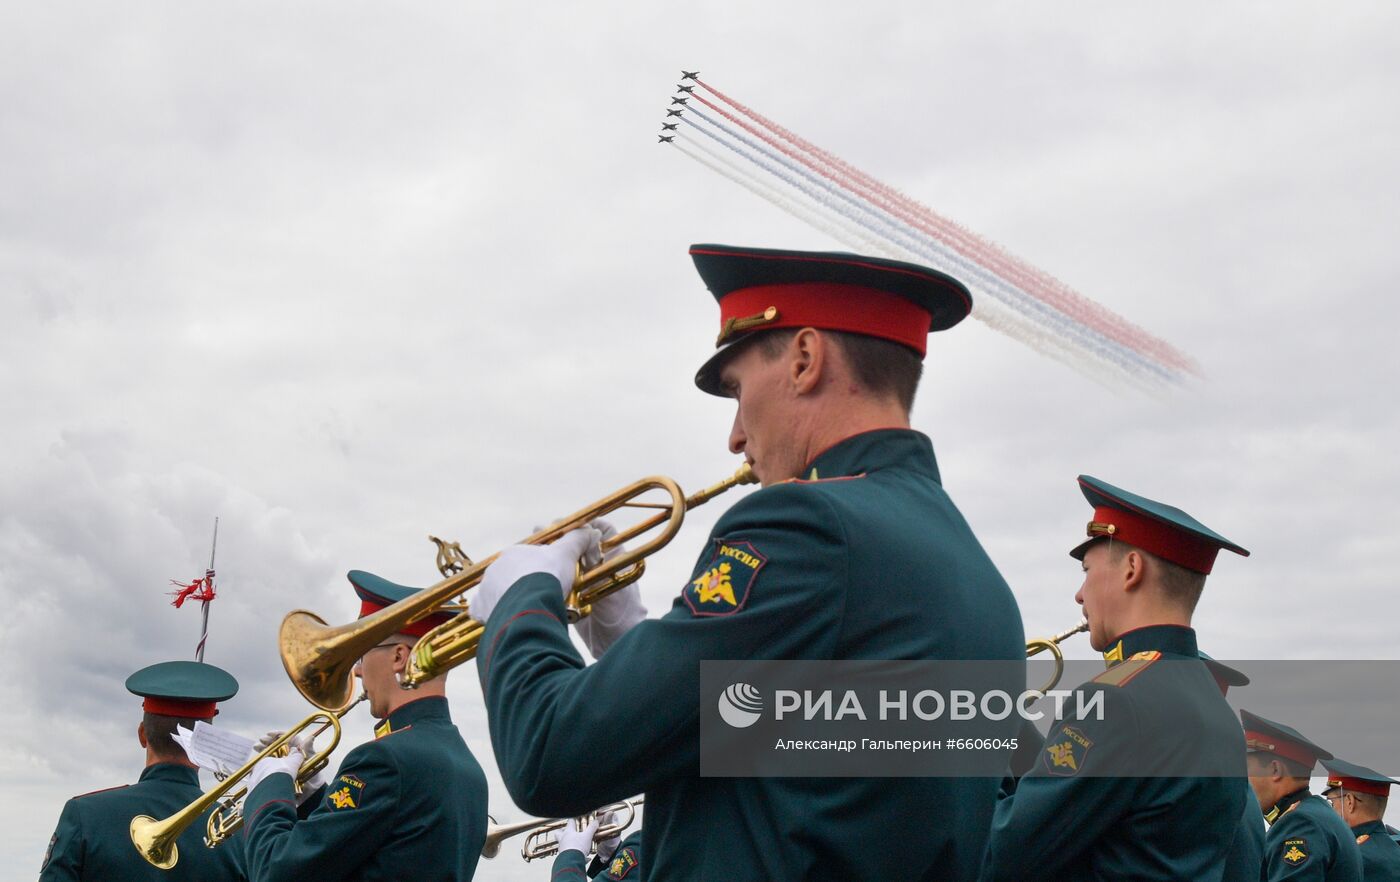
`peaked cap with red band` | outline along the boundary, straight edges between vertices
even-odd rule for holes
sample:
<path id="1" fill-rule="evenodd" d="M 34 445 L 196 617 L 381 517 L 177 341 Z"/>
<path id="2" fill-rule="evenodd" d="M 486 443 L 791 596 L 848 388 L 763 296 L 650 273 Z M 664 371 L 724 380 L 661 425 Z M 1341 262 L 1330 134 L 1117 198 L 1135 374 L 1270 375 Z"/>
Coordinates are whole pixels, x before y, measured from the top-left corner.
<path id="1" fill-rule="evenodd" d="M 396 584 L 371 573 L 356 570 L 348 572 L 347 577 L 361 601 L 361 608 L 358 618 L 363 618 L 407 597 L 417 593 L 420 589 Z M 457 612 L 438 612 L 414 622 L 397 632 L 408 636 L 421 637 L 433 628 L 451 619 Z"/>
<path id="2" fill-rule="evenodd" d="M 1400 784 L 1400 782 L 1379 773 L 1372 769 L 1335 758 L 1323 760 L 1323 766 L 1328 772 L 1327 789 L 1340 788 L 1384 798 L 1388 798 L 1391 784 Z"/>
<path id="3" fill-rule="evenodd" d="M 689 250 L 701 278 L 720 305 L 720 334 L 716 342 L 718 350 L 697 372 L 696 384 L 702 391 L 722 396 L 719 373 L 734 344 L 767 330 L 806 327 L 863 334 L 897 342 L 917 352 L 921 358 L 926 354 L 927 334 L 953 327 L 970 313 L 973 298 L 963 283 L 941 272 L 911 263 L 840 252 L 814 252 L 748 248 L 696 243 Z"/>
<path id="4" fill-rule="evenodd" d="M 233 697 L 239 689 L 239 684 L 231 674 L 213 665 L 192 661 L 171 661 L 148 666 L 132 674 L 126 681 L 126 688 L 133 694 L 144 697 L 143 708 L 146 712 L 189 719 L 207 719 L 217 714 L 217 703 Z"/>
<path id="5" fill-rule="evenodd" d="M 1083 495 L 1095 509 L 1093 519 L 1086 528 L 1089 538 L 1069 552 L 1072 557 L 1082 560 L 1089 547 L 1095 542 L 1106 539 L 1121 541 L 1193 571 L 1208 575 L 1219 551 L 1223 548 L 1247 557 L 1248 551 L 1208 528 L 1181 510 L 1123 490 L 1091 476 L 1080 475 L 1078 479 Z"/>
<path id="6" fill-rule="evenodd" d="M 1211 657 L 1203 651 L 1197 651 L 1202 662 L 1204 662 L 1224 696 L 1230 687 L 1245 686 L 1250 684 L 1251 680 L 1244 672 L 1216 660 Z"/>
<path id="7" fill-rule="evenodd" d="M 1246 710 L 1241 709 L 1240 714 L 1246 740 L 1247 751 L 1271 753 L 1298 763 L 1310 769 L 1320 760 L 1332 760 L 1332 754 L 1309 740 L 1295 729 L 1263 718 Z"/>

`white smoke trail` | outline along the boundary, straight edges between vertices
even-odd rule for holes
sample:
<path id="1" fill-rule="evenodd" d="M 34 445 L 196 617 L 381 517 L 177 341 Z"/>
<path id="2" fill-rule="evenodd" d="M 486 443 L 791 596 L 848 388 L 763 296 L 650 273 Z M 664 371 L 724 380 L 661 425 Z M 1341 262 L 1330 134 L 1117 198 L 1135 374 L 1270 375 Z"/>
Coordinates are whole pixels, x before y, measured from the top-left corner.
<path id="1" fill-rule="evenodd" d="M 874 254 L 888 249 L 875 239 L 860 234 L 839 222 L 847 220 L 839 215 L 825 216 L 790 198 L 763 179 L 744 171 L 740 166 L 699 143 L 677 138 L 672 144 L 693 159 L 816 229 L 847 245 Z"/>

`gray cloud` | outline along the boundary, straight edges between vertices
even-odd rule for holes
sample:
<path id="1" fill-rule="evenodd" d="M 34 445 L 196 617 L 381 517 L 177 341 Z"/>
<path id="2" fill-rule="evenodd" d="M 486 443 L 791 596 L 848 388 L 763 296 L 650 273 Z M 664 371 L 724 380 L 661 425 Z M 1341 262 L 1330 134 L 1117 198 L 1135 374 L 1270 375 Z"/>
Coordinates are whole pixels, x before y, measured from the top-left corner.
<path id="1" fill-rule="evenodd" d="M 974 323 L 934 339 L 914 424 L 933 435 L 948 487 L 1017 592 L 1029 633 L 1051 633 L 1074 623 L 1078 566 L 1065 556 L 1087 517 L 1073 478 L 1083 471 L 1179 504 L 1255 553 L 1221 560 L 1200 611 L 1201 640 L 1217 657 L 1394 657 L 1397 465 L 1392 334 L 1397 204 L 1395 9 L 1368 2 L 1320 14 L 1306 5 L 1079 6 L 1073 14 L 1005 4 L 941 8 L 907 2 L 836 8 L 710 4 L 503 9 L 141 4 L 105 9 L 10 5 L 0 16 L 0 331 L 0 584 L 8 753 L 0 771 L 21 798 L 0 811 L 0 856 L 21 867 L 37 863 L 64 797 L 136 776 L 135 704 L 120 682 L 143 663 L 192 653 L 198 612 L 169 608 L 165 582 L 203 570 L 212 516 L 220 516 L 220 581 L 209 654 L 245 684 L 219 722 L 253 733 L 305 714 L 275 655 L 276 623 L 294 606 L 347 620 L 355 607 L 342 573 L 361 567 L 410 584 L 432 581 L 430 531 L 484 555 L 640 474 L 665 473 L 694 488 L 729 473 L 729 405 L 694 392 L 689 379 L 709 344 L 715 316 L 682 250 L 694 240 L 821 248 L 836 244 L 649 139 L 677 67 L 699 65 L 717 85 L 1194 354 L 1205 378 L 1159 399 L 1111 391 Z M 718 501 L 652 566 L 644 593 L 654 615 L 668 608 Z M 453 709 L 484 765 L 492 765 L 472 672 L 453 678 Z M 536 878 L 535 868 L 501 858 L 486 878 Z M 517 818 L 491 769 L 496 816 Z M 346 726 L 350 744 L 365 736 L 363 713 Z"/>

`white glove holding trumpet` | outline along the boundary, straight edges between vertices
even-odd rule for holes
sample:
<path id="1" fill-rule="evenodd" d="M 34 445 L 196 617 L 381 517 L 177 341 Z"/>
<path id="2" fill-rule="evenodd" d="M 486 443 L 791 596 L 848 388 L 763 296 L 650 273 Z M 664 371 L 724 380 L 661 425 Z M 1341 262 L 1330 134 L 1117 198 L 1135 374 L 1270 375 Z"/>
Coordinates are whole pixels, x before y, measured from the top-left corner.
<path id="1" fill-rule="evenodd" d="M 594 657 L 598 658 L 627 631 L 646 618 L 647 611 L 640 598 L 639 584 L 634 582 L 594 603 L 590 614 L 574 624 L 576 629 Z M 599 519 L 588 524 L 600 533 L 600 543 L 597 549 L 591 548 L 584 558 L 584 568 L 590 568 L 621 553 L 624 546 L 618 546 L 600 554 L 601 543 L 617 535 L 617 529 L 609 522 Z"/>

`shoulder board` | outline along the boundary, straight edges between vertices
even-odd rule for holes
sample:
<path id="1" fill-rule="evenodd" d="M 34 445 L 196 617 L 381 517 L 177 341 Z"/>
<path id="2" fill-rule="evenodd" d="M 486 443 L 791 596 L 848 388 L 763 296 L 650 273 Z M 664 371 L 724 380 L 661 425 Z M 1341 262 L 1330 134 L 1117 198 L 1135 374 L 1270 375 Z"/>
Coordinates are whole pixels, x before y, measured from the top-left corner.
<path id="1" fill-rule="evenodd" d="M 1370 839 L 1370 834 L 1364 834 L 1357 837 L 1355 842 L 1360 846 Z"/>
<path id="2" fill-rule="evenodd" d="M 1296 809 L 1301 805 L 1303 801 L 1299 800 L 1291 805 L 1283 811 L 1282 815 L 1286 815 Z"/>
<path id="3" fill-rule="evenodd" d="M 410 731 L 413 727 L 412 723 L 399 729 L 391 729 L 386 722 L 375 730 L 375 740 L 379 741 L 394 735 Z"/>
<path id="4" fill-rule="evenodd" d="M 792 478 L 780 483 L 801 485 L 814 484 L 827 484 L 844 482 L 862 479 L 866 477 L 866 473 L 862 473 L 850 476 L 842 476 L 830 478 L 822 478 L 814 476 L 805 479 L 801 478 Z"/>
<path id="5" fill-rule="evenodd" d="M 104 788 L 87 792 L 73 797 L 74 799 L 78 799 L 97 794 L 109 792 L 126 788 L 130 786 L 129 784 L 123 784 L 112 787 Z"/>
<path id="6" fill-rule="evenodd" d="M 1094 678 L 1093 682 L 1105 685 L 1118 686 L 1124 686 L 1154 663 L 1161 658 L 1161 653 L 1156 651 L 1137 653 L 1126 660 L 1115 665 L 1100 675 Z"/>

